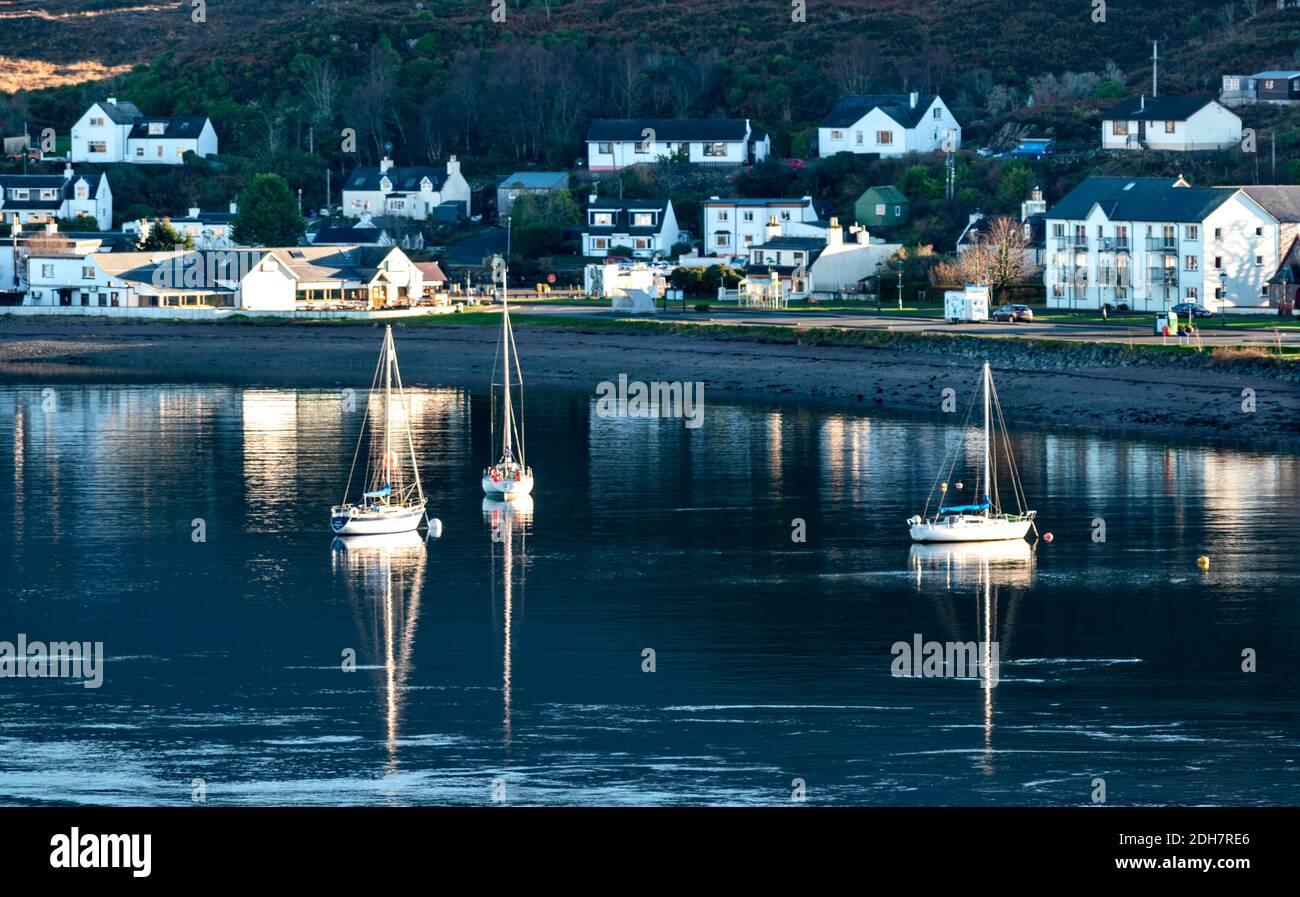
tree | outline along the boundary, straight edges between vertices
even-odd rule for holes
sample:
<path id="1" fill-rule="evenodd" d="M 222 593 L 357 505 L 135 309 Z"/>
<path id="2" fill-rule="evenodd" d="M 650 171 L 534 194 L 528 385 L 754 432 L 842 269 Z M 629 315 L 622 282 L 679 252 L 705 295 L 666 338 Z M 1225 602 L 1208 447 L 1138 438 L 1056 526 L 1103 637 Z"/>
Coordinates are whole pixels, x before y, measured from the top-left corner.
<path id="1" fill-rule="evenodd" d="M 253 246 L 296 246 L 305 231 L 305 223 L 298 209 L 297 201 L 282 178 L 274 174 L 258 174 L 240 195 L 237 212 L 234 221 L 234 239 L 240 243 Z"/>
<path id="2" fill-rule="evenodd" d="M 135 251 L 167 251 L 179 248 L 188 250 L 195 248 L 191 236 L 181 234 L 172 227 L 168 217 L 149 226 L 146 237 L 133 240 Z"/>
<path id="3" fill-rule="evenodd" d="M 1027 259 L 1028 241 L 1022 224 L 1013 218 L 999 217 L 991 220 L 975 246 L 957 254 L 953 260 L 942 262 L 935 267 L 931 275 L 931 282 L 938 286 L 956 286 L 987 282 L 995 296 L 1003 295 L 1008 286 L 1026 279 L 1031 267 Z"/>

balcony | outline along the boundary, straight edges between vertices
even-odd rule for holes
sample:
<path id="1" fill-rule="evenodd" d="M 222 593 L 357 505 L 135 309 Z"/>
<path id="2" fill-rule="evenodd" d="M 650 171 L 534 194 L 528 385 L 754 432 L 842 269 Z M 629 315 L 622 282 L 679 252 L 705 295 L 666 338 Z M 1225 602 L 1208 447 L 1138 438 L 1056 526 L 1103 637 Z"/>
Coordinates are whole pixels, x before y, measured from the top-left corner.
<path id="1" fill-rule="evenodd" d="M 1103 252 L 1121 252 L 1126 253 L 1131 252 L 1130 240 L 1126 237 L 1113 237 L 1109 238 L 1101 238 L 1099 242 L 1099 249 Z"/>
<path id="2" fill-rule="evenodd" d="M 1071 236 L 1060 236 L 1054 237 L 1055 245 L 1058 250 L 1087 250 L 1087 240 L 1086 236 L 1076 235 Z"/>
<path id="3" fill-rule="evenodd" d="M 1178 281 L 1178 271 L 1177 266 L 1170 266 L 1149 269 L 1149 280 L 1152 285 L 1163 285 L 1176 284 Z"/>
<path id="4" fill-rule="evenodd" d="M 1152 236 L 1146 238 L 1146 250 L 1156 252 L 1165 252 L 1176 253 L 1178 249 L 1177 237 Z"/>
<path id="5" fill-rule="evenodd" d="M 1128 288 L 1131 284 L 1130 274 L 1127 268 L 1109 268 L 1103 267 L 1098 274 L 1098 284 L 1105 287 L 1112 287 L 1124 289 Z"/>

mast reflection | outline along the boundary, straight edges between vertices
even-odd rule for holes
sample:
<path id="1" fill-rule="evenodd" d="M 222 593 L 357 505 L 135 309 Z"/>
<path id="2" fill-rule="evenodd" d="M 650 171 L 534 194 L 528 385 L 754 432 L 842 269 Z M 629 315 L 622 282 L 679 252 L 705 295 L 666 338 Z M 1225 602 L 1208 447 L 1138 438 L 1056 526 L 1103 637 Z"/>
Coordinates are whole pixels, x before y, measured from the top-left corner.
<path id="1" fill-rule="evenodd" d="M 1032 546 L 1023 539 L 1000 542 L 937 544 L 913 544 L 909 556 L 909 567 L 914 572 L 917 591 L 932 594 L 949 636 L 953 641 L 970 641 L 961 637 L 971 630 L 962 624 L 957 604 L 959 595 L 974 593 L 976 597 L 975 641 L 978 645 L 980 669 L 987 672 L 993 662 L 1000 666 L 1006 660 L 1018 605 L 1025 592 L 1033 585 L 1034 555 Z M 983 727 L 983 752 L 980 765 L 985 775 L 995 774 L 993 741 L 994 725 L 994 692 L 1000 673 L 1000 669 L 991 676 L 986 672 L 981 679 Z M 1000 593 L 1003 589 L 1012 593 L 1001 627 L 998 608 Z"/>
<path id="2" fill-rule="evenodd" d="M 496 617 L 499 572 L 502 614 L 503 646 L 502 698 L 503 702 L 503 746 L 508 750 L 512 737 L 512 651 L 517 579 L 518 590 L 517 598 L 522 608 L 525 582 L 525 572 L 529 562 L 526 551 L 527 536 L 531 533 L 534 503 L 530 495 L 504 501 L 484 498 L 483 515 L 491 537 L 491 598 L 494 621 Z"/>

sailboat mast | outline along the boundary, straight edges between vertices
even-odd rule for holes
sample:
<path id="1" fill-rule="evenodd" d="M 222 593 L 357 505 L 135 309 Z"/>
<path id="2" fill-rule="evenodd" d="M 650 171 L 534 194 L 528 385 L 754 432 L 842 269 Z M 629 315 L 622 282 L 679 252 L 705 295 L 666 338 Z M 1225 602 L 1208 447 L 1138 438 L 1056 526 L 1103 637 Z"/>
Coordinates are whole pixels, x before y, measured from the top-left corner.
<path id="1" fill-rule="evenodd" d="M 390 487 L 392 480 L 391 460 L 392 456 L 391 433 L 391 404 L 392 366 L 394 353 L 391 332 L 391 325 L 386 325 L 386 330 L 384 346 L 385 358 L 385 454 L 384 459 L 385 487 Z"/>
<path id="2" fill-rule="evenodd" d="M 986 516 L 991 516 L 991 468 L 990 411 L 990 369 L 987 360 L 983 367 L 983 391 L 984 433 L 984 480 L 985 502 L 989 506 L 986 510 Z"/>
<path id="3" fill-rule="evenodd" d="M 512 411 L 509 374 L 510 366 L 510 338 L 508 312 L 508 281 L 503 265 L 503 286 L 502 290 L 503 312 L 502 354 L 503 370 L 503 455 L 511 450 L 512 424 Z"/>

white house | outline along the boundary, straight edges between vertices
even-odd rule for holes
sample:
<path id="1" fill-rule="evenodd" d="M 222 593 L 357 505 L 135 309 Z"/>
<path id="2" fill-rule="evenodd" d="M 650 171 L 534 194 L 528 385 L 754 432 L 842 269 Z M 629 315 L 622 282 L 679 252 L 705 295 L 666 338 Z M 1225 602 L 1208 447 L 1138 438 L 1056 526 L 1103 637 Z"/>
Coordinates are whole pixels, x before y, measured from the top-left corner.
<path id="1" fill-rule="evenodd" d="M 792 236 L 784 234 L 784 226 L 772 215 L 766 227 L 764 241 L 748 250 L 747 277 L 759 281 L 776 277 L 783 283 L 789 295 L 858 289 L 862 282 L 878 273 L 879 268 L 900 249 L 901 245 L 872 239 L 867 229 L 854 224 L 850 227 L 847 241 L 837 218 L 832 218 L 821 236 Z"/>
<path id="2" fill-rule="evenodd" d="M 192 152 L 201 157 L 218 154 L 218 139 L 210 119 L 205 116 L 173 117 L 147 117 L 132 103 L 111 97 L 104 101 L 94 103 L 73 126 L 71 134 L 71 157 L 72 162 L 160 164 L 181 165 L 185 152 Z"/>
<path id="3" fill-rule="evenodd" d="M 1180 96 L 1166 97 L 1151 97 L 1139 96 L 1124 100 L 1102 113 L 1102 148 L 1113 150 L 1139 150 L 1192 151 L 1228 149 L 1239 146 L 1242 139 L 1242 122 L 1238 116 L 1211 97 Z"/>
<path id="4" fill-rule="evenodd" d="M 75 308 L 208 307 L 287 312 L 314 303 L 351 303 L 375 308 L 406 304 L 423 299 L 423 274 L 400 249 L 389 247 L 289 247 L 283 248 L 74 254 L 69 252 L 33 253 L 27 257 L 27 293 L 24 305 Z"/>
<path id="5" fill-rule="evenodd" d="M 770 154 L 770 137 L 764 132 L 752 129 L 749 119 L 600 119 L 592 122 L 586 138 L 589 170 L 595 172 L 613 172 L 635 164 L 652 162 L 681 155 L 690 163 L 698 165 L 739 166 L 761 161 Z"/>
<path id="6" fill-rule="evenodd" d="M 612 200 L 593 195 L 589 199 L 589 204 L 582 236 L 583 254 L 590 257 L 607 257 L 613 247 L 625 247 L 636 257 L 668 256 L 678 241 L 679 230 L 671 200 Z"/>
<path id="7" fill-rule="evenodd" d="M 742 199 L 724 199 L 715 196 L 703 203 L 703 228 L 704 254 L 715 256 L 747 255 L 749 247 L 763 242 L 769 220 L 774 214 L 783 227 L 783 232 L 789 236 L 824 236 L 826 225 L 820 221 L 811 195 L 800 198 Z"/>
<path id="8" fill-rule="evenodd" d="M 1294 105 L 1300 102 L 1300 70 L 1269 70 L 1250 75 L 1223 75 L 1219 101 L 1226 106 L 1239 106 L 1260 103 L 1279 105 Z"/>
<path id="9" fill-rule="evenodd" d="M 197 207 L 190 207 L 186 216 L 166 219 L 171 227 L 181 236 L 190 238 L 195 249 L 225 249 L 237 246 L 233 239 L 233 221 L 237 212 L 237 203 L 232 201 L 227 212 L 205 212 Z M 123 221 L 122 231 L 140 239 L 147 237 L 152 227 L 164 219 Z"/>
<path id="10" fill-rule="evenodd" d="M 959 149 L 961 145 L 961 126 L 940 96 L 912 94 L 846 95 L 839 100 L 821 123 L 818 132 L 818 152 L 823 157 L 842 152 L 866 154 L 897 155 Z"/>
<path id="11" fill-rule="evenodd" d="M 106 173 L 78 175 L 71 165 L 67 165 L 61 175 L 0 175 L 0 224 L 42 225 L 57 219 L 72 219 L 82 215 L 95 219 L 98 229 L 104 231 L 112 227 L 112 195 Z"/>
<path id="12" fill-rule="evenodd" d="M 1197 302 L 1214 311 L 1256 310 L 1268 304 L 1268 278 L 1276 271 L 1280 257 L 1278 220 L 1244 189 L 1235 187 L 1192 188 L 1184 179 L 1090 177 L 1046 213 L 1046 260 L 1044 275 L 1048 307 L 1097 309 L 1106 304 L 1142 311 L 1162 311 L 1179 302 Z"/>
<path id="13" fill-rule="evenodd" d="M 377 216 L 391 216 L 421 220 L 435 220 L 454 223 L 470 216 L 471 194 L 469 184 L 462 174 L 459 160 L 453 155 L 447 161 L 445 171 L 430 167 L 396 167 L 390 158 L 384 156 L 378 167 L 357 168 L 345 183 L 342 191 L 343 215 L 359 219 L 362 215 Z"/>

